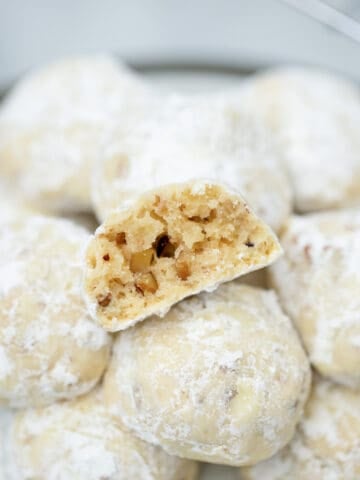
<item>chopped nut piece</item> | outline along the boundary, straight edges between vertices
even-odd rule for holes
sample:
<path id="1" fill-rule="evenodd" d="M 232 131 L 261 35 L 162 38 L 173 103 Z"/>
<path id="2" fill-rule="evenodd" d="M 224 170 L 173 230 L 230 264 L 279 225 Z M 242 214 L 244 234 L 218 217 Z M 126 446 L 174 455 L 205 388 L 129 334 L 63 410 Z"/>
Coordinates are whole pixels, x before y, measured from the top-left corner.
<path id="1" fill-rule="evenodd" d="M 97 301 L 99 305 L 103 307 L 107 307 L 110 303 L 112 298 L 112 294 L 109 292 L 106 294 L 99 294 L 97 297 Z"/>
<path id="2" fill-rule="evenodd" d="M 115 240 L 117 245 L 121 245 L 126 244 L 126 237 L 125 232 L 120 232 L 116 234 Z"/>
<path id="3" fill-rule="evenodd" d="M 203 219 L 199 216 L 192 216 L 188 218 L 190 219 L 188 220 L 199 223 L 200 222 L 204 220 L 205 219 Z"/>
<path id="4" fill-rule="evenodd" d="M 130 264 L 130 268 L 133 273 L 140 273 L 146 271 L 150 266 L 153 260 L 154 256 L 154 250 L 151 248 L 142 251 L 134 253 L 131 255 Z"/>
<path id="5" fill-rule="evenodd" d="M 137 277 L 135 285 L 137 289 L 138 289 L 142 292 L 146 292 L 155 293 L 158 288 L 158 285 L 156 279 L 152 273 L 148 272 L 149 273 L 144 273 L 140 275 Z"/>
<path id="6" fill-rule="evenodd" d="M 164 257 L 173 258 L 175 253 L 176 247 L 171 243 L 168 235 L 164 234 L 164 235 L 159 236 L 155 242 L 155 245 L 156 253 L 159 258 Z"/>
<path id="7" fill-rule="evenodd" d="M 177 261 L 175 265 L 176 270 L 177 274 L 181 280 L 185 280 L 189 277 L 191 273 L 189 265 L 184 261 Z"/>

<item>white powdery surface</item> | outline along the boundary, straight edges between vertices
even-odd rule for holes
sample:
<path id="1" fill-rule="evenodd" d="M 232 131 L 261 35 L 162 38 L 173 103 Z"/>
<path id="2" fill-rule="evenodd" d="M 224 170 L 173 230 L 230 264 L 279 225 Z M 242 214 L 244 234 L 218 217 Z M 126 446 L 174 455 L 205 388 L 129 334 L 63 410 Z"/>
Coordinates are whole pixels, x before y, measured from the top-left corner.
<path id="1" fill-rule="evenodd" d="M 360 136 L 358 130 L 360 119 L 360 94 L 358 88 L 343 78 L 319 70 L 292 67 L 275 69 L 261 74 L 249 80 L 238 94 L 246 110 L 263 119 L 274 136 L 283 163 L 288 172 L 294 189 L 296 206 L 299 211 L 311 211 L 336 207 L 351 206 L 360 202 Z"/>
<path id="2" fill-rule="evenodd" d="M 357 340 L 360 334 L 359 314 L 360 306 L 359 292 L 360 288 L 360 209 L 351 209 L 337 212 L 322 213 L 292 218 L 281 239 L 285 255 L 270 268 L 272 282 L 279 294 L 282 304 L 293 320 L 309 353 L 311 361 L 322 374 L 330 376 L 336 381 L 355 387 L 360 386 L 360 349 Z"/>
<path id="3" fill-rule="evenodd" d="M 101 392 L 96 391 L 75 401 L 59 403 L 43 409 L 27 411 L 16 416 L 8 441 L 10 461 L 18 475 L 7 480 L 20 480 L 34 478 L 41 480 L 127 480 L 131 479 L 152 480 L 195 480 L 197 472 L 197 463 L 170 456 L 159 448 L 139 440 L 113 419 L 104 407 Z"/>
<path id="4" fill-rule="evenodd" d="M 10 430 L 13 417 L 13 413 L 11 410 L 0 407 L 0 480 L 8 480 L 12 479 L 17 480 L 16 473 L 14 470 L 14 466 L 12 461 L 10 461 L 9 448 L 9 430 Z"/>
<path id="5" fill-rule="evenodd" d="M 143 107 L 140 98 L 148 96 L 148 89 L 133 73 L 111 56 L 105 55 L 68 58 L 47 66 L 24 77 L 8 96 L 0 112 L 0 170 L 17 178 L 22 194 L 37 205 L 44 206 L 49 210 L 60 210 L 77 211 L 90 209 L 90 190 L 89 179 L 94 159 L 99 153 L 106 132 L 122 122 L 126 122 L 129 117 Z"/>
<path id="6" fill-rule="evenodd" d="M 278 230 L 287 218 L 291 209 L 291 194 L 287 179 L 279 164 L 270 137 L 262 126 L 250 115 L 243 113 L 239 105 L 228 99 L 217 97 L 195 98 L 172 95 L 158 102 L 151 111 L 138 122 L 129 122 L 126 129 L 116 131 L 109 135 L 105 148 L 99 157 L 93 176 L 93 202 L 99 218 L 103 219 L 112 208 L 121 206 L 125 202 L 143 192 L 163 185 L 204 178 L 226 184 L 242 194 L 257 214 L 274 229 Z"/>
<path id="7" fill-rule="evenodd" d="M 308 391 L 310 374 L 307 359 L 290 321 L 281 311 L 274 292 L 257 289 L 232 282 L 222 286 L 212 294 L 203 293 L 179 303 L 162 319 L 154 317 L 118 335 L 114 349 L 114 355 L 104 381 L 106 399 L 113 413 L 145 440 L 158 444 L 171 454 L 223 464 L 242 465 L 268 458 L 288 442 L 301 415 Z"/>
<path id="8" fill-rule="evenodd" d="M 316 377 L 310 399 L 306 407 L 305 414 L 298 427 L 296 434 L 288 446 L 269 460 L 261 463 L 251 468 L 243 470 L 240 477 L 243 480 L 326 480 L 354 480 L 360 477 L 360 393 L 320 379 Z"/>
<path id="9" fill-rule="evenodd" d="M 90 320 L 81 295 L 82 263 L 82 249 L 88 238 L 88 232 L 68 221 L 31 215 L 19 216 L 2 224 L 0 228 L 0 249 L 2 254 L 0 262 L 0 399 L 12 406 L 21 407 L 46 403 L 63 398 L 69 398 L 87 391 L 97 382 L 107 363 L 110 341 L 108 335 Z"/>

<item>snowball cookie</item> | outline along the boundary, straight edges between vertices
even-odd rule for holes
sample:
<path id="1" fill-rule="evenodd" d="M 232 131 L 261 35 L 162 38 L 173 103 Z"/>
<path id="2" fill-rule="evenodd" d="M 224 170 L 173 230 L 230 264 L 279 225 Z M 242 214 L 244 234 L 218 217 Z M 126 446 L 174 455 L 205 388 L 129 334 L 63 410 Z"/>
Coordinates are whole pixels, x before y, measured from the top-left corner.
<path id="1" fill-rule="evenodd" d="M 319 372 L 335 381 L 360 389 L 360 324 L 359 320 L 360 302 L 360 208 L 353 210 L 315 214 L 291 219 L 281 239 L 286 254 L 270 270 L 270 281 L 278 292 L 283 306 L 294 322 L 301 336 L 312 363 Z"/>
<path id="2" fill-rule="evenodd" d="M 199 178 L 207 178 L 227 184 L 244 195 L 246 199 L 257 214 L 277 232 L 291 212 L 291 196 L 288 180 L 279 165 L 271 139 L 264 128 L 250 115 L 245 115 L 237 105 L 220 98 L 191 98 L 172 96 L 164 100 L 163 98 L 155 110 L 142 121 L 122 135 L 118 134 L 111 140 L 101 153 L 100 160 L 96 162 L 93 177 L 93 203 L 99 219 L 103 220 L 111 208 L 116 207 L 132 196 L 137 196 L 147 190 L 175 182 L 181 182 Z"/>
<path id="3" fill-rule="evenodd" d="M 198 476 L 198 468 L 196 462 L 171 456 L 158 447 L 148 444 L 137 438 L 112 418 L 106 409 L 100 391 L 95 392 L 72 401 L 55 404 L 42 409 L 26 411 L 17 415 L 14 422 L 10 438 L 13 461 L 18 471 L 14 480 L 34 479 L 39 480 L 180 480 L 196 480 Z"/>
<path id="4" fill-rule="evenodd" d="M 360 203 L 360 137 L 358 127 L 360 123 L 360 93 L 358 88 L 341 77 L 314 69 L 294 68 L 277 69 L 258 75 L 249 81 L 242 96 L 243 108 L 249 111 L 265 121 L 278 144 L 279 152 L 288 171 L 295 194 L 295 202 L 297 210 L 305 212 L 310 211 L 348 206 Z"/>
<path id="5" fill-rule="evenodd" d="M 82 264 L 82 250 L 89 237 L 86 231 L 65 220 L 34 216 L 20 218 L 0 225 L 0 402 L 13 407 L 38 406 L 82 394 L 92 388 L 100 378 L 107 363 L 110 345 L 109 336 L 90 319 L 81 295 Z"/>
<path id="6" fill-rule="evenodd" d="M 270 457 L 288 442 L 302 413 L 309 387 L 310 373 L 308 362 L 297 335 L 290 321 L 282 312 L 273 292 L 231 282 L 222 286 L 214 293 L 204 293 L 186 300 L 171 309 L 163 320 L 155 317 L 119 334 L 115 342 L 114 355 L 104 380 L 106 400 L 111 412 L 116 415 L 141 438 L 164 448 L 169 453 L 208 462 L 235 465 L 248 465 Z"/>
<path id="7" fill-rule="evenodd" d="M 90 209 L 90 174 L 93 162 L 104 139 L 113 126 L 125 121 L 143 107 L 141 98 L 147 96 L 147 89 L 136 76 L 110 56 L 89 56 L 62 60 L 27 75 L 19 82 L 8 96 L 0 113 L 0 172 L 17 179 L 20 190 L 29 201 L 53 211 L 64 210 L 73 211 Z"/>
<path id="8" fill-rule="evenodd" d="M 218 184 L 200 180 L 181 184 L 175 184 L 159 188 L 145 194 L 127 208 L 112 211 L 104 223 L 98 228 L 87 249 L 86 256 L 85 288 L 89 310 L 101 326 L 109 331 L 122 330 L 153 314 L 164 316 L 172 305 L 187 296 L 206 290 L 213 290 L 221 283 L 253 270 L 263 267 L 276 259 L 282 251 L 276 237 L 266 225 L 253 214 L 241 197 Z"/>
<path id="9" fill-rule="evenodd" d="M 269 460 L 250 468 L 243 469 L 240 478 L 244 480 L 353 480 L 360 478 L 360 392 L 355 392 L 347 388 L 317 378 L 305 411 L 305 415 L 298 426 L 296 434 L 290 444 Z"/>

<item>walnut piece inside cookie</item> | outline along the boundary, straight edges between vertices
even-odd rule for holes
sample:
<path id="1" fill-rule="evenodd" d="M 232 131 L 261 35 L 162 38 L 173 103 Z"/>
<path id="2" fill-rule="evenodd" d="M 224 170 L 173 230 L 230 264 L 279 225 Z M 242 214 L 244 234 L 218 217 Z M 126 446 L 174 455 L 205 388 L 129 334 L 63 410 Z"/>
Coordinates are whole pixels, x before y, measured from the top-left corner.
<path id="1" fill-rule="evenodd" d="M 93 315 L 104 328 L 110 331 L 121 330 L 153 314 L 164 315 L 172 305 L 183 298 L 201 291 L 215 288 L 218 284 L 269 264 L 279 256 L 281 248 L 276 237 L 268 226 L 255 216 L 241 197 L 218 184 L 204 181 L 193 181 L 182 184 L 174 184 L 154 190 L 139 198 L 137 202 L 125 210 L 114 210 L 96 232 L 87 249 L 86 260 L 85 290 Z"/>

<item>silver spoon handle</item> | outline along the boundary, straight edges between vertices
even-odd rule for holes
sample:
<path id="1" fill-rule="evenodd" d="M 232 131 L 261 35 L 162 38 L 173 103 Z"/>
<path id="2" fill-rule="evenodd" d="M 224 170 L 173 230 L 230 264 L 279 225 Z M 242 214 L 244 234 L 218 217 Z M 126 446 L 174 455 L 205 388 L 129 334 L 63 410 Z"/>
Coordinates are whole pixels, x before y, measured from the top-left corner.
<path id="1" fill-rule="evenodd" d="M 324 1 L 318 0 L 281 0 L 325 25 L 332 28 L 338 32 L 347 36 L 360 44 L 360 19 L 358 20 L 351 16 L 351 12 L 346 13 L 337 9 L 333 6 L 328 4 Z"/>

